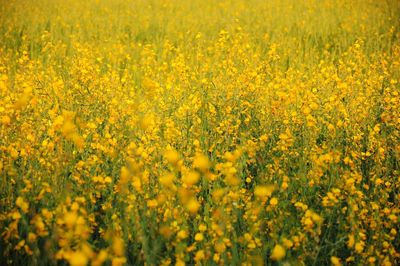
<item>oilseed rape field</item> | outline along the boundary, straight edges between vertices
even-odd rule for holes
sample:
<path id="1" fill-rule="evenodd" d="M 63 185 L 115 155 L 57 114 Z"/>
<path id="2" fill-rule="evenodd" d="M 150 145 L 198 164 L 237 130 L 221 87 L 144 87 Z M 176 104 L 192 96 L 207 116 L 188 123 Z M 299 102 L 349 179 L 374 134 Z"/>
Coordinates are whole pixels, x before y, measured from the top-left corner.
<path id="1" fill-rule="evenodd" d="M 190 0 L 0 0 L 0 265 L 287 265 L 400 265 L 400 2 L 396 0 Z"/>

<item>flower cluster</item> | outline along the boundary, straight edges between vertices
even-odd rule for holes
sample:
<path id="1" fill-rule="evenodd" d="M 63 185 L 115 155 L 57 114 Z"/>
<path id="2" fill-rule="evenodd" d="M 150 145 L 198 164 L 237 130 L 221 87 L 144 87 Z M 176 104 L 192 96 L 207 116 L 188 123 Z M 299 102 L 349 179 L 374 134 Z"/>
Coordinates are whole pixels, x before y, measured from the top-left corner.
<path id="1" fill-rule="evenodd" d="M 142 1 L 108 0 L 26 1 L 1 1 L 0 13 L 0 265 L 261 265 L 265 264 L 304 265 L 397 265 L 400 260 L 400 20 L 400 10 L 396 1 L 344 1 L 244 0 Z"/>

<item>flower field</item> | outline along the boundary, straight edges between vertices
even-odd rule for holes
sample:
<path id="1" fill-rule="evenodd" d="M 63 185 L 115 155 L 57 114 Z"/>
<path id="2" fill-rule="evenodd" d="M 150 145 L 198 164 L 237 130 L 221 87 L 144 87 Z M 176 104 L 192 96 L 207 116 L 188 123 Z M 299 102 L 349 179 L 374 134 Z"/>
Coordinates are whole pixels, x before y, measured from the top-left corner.
<path id="1" fill-rule="evenodd" d="M 400 265 L 400 2 L 396 0 L 268 0 L 85 0 L 0 0 L 0 265 L 290 265 Z"/>

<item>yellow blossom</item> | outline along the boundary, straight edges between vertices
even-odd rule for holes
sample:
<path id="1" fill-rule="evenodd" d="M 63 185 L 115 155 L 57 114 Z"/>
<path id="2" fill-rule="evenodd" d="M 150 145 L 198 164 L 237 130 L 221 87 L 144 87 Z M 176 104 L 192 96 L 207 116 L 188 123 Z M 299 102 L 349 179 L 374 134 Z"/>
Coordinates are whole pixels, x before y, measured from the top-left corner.
<path id="1" fill-rule="evenodd" d="M 17 205 L 20 209 L 21 207 L 22 212 L 26 213 L 27 212 L 29 207 L 29 203 L 25 201 L 22 197 L 18 197 L 16 201 L 16 207 Z"/>
<path id="2" fill-rule="evenodd" d="M 265 185 L 258 185 L 260 186 L 256 186 L 254 190 L 254 195 L 260 199 L 264 199 L 263 200 L 271 196 L 273 191 L 274 191 L 274 186 L 272 185 L 263 186 Z"/>
<path id="3" fill-rule="evenodd" d="M 68 260 L 71 266 L 83 266 L 87 265 L 88 261 L 88 259 L 86 255 L 83 252 L 79 251 L 75 251 L 77 252 L 72 252 L 69 256 Z"/>
<path id="4" fill-rule="evenodd" d="M 272 250 L 270 258 L 273 260 L 278 261 L 282 260 L 286 255 L 286 251 L 281 245 L 277 244 Z"/>
<path id="5" fill-rule="evenodd" d="M 201 233 L 196 233 L 195 238 L 195 240 L 199 242 L 203 240 L 204 238 L 203 234 Z"/>
<path id="6" fill-rule="evenodd" d="M 334 256 L 332 256 L 331 259 L 330 259 L 333 266 L 338 266 L 342 265 L 339 258 Z"/>

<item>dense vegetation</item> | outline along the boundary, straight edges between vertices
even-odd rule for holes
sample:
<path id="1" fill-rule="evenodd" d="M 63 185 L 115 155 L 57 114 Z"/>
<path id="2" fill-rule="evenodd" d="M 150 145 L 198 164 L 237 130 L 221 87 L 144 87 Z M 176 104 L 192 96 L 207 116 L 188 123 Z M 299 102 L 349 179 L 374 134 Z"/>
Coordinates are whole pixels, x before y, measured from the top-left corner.
<path id="1" fill-rule="evenodd" d="M 67 0 L 0 0 L 0 265 L 7 265 L 200 265 L 315 265 L 366 264 L 395 265 L 400 264 L 400 41 L 400 2 L 395 0 L 327 0 L 315 1 L 277 0 L 179 0 Z"/>

